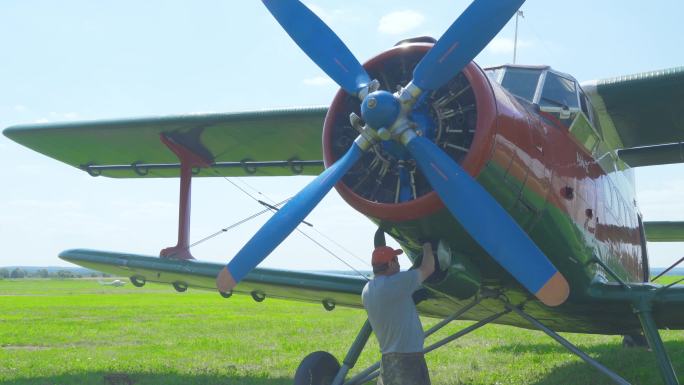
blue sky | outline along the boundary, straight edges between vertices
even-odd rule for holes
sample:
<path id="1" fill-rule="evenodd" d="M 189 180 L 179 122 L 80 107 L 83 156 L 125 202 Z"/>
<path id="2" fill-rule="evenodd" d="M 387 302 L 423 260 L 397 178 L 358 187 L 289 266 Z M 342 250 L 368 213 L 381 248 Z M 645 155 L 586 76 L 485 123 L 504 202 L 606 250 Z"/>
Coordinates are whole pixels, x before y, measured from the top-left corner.
<path id="1" fill-rule="evenodd" d="M 329 104 L 337 87 L 293 44 L 259 1 L 64 1 L 0 1 L 0 127 L 28 123 L 208 112 L 221 112 Z M 114 180 L 94 177 L 30 151 L 0 136 L 0 179 L 0 265 L 61 265 L 56 255 L 66 248 L 83 247 L 156 255 L 162 248 L 175 244 L 178 180 Z M 529 0 L 523 7 L 526 17 L 520 23 L 519 63 L 548 64 L 583 81 L 684 65 L 681 19 L 684 3 L 678 0 L 663 0 L 645 5 L 644 1 L 590 1 L 556 2 Z M 439 36 L 470 2 L 460 0 L 433 2 L 371 0 L 338 2 L 306 1 L 340 36 L 362 62 L 407 37 L 422 35 Z M 194 181 L 192 239 L 197 239 L 262 209 L 221 178 Z M 639 203 L 647 220 L 684 220 L 684 205 L 679 197 L 684 189 L 684 168 L 678 165 L 636 171 Z M 365 259 L 372 246 L 373 224 L 351 209 L 333 191 L 308 218 L 322 234 L 335 239 L 355 256 Z M 301 269 L 346 269 L 344 265 L 296 233 L 275 251 L 261 266 Z M 261 218 L 193 249 L 195 255 L 203 260 L 228 261 L 265 219 Z M 290 197 L 310 179 L 304 177 L 245 180 L 250 186 L 277 201 Z M 513 22 L 509 24 L 476 60 L 483 67 L 512 61 Z M 654 266 L 664 266 L 681 256 L 682 244 L 649 245 Z M 314 231 L 313 235 L 357 268 L 368 268 Z"/>

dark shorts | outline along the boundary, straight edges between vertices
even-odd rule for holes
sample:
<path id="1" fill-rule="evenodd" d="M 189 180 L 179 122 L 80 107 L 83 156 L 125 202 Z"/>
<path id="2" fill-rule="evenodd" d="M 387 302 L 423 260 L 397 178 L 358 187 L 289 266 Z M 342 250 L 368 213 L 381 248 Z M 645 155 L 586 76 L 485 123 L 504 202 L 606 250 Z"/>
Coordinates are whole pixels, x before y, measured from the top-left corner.
<path id="1" fill-rule="evenodd" d="M 417 353 L 388 353 L 382 355 L 381 368 L 381 374 L 378 380 L 378 385 L 431 385 L 427 365 L 424 357 L 424 353 L 420 352 Z"/>

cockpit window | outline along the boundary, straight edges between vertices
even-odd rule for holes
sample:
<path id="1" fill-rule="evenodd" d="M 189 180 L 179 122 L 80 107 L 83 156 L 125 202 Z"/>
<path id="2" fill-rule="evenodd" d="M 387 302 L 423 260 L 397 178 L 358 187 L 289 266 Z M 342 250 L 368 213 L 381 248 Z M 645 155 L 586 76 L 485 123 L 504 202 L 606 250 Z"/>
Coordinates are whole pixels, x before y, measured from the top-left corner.
<path id="1" fill-rule="evenodd" d="M 507 68 L 503 77 L 501 85 L 506 89 L 513 94 L 532 102 L 534 98 L 539 80 L 542 71 L 538 69 L 516 68 Z"/>
<path id="2" fill-rule="evenodd" d="M 573 108 L 579 108 L 579 105 L 575 81 L 558 75 L 552 72 L 548 72 L 545 79 L 539 102 L 540 106 L 566 107 Z"/>

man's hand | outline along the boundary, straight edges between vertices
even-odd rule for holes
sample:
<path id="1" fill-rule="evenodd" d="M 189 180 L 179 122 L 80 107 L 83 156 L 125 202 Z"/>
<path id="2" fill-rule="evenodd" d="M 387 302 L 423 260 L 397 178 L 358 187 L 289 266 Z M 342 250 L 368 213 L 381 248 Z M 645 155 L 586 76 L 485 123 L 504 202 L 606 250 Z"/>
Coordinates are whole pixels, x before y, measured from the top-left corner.
<path id="1" fill-rule="evenodd" d="M 420 279 L 422 283 L 427 278 L 435 271 L 435 259 L 432 246 L 430 242 L 425 242 L 423 245 L 423 254 L 421 264 L 418 269 L 420 273 Z"/>

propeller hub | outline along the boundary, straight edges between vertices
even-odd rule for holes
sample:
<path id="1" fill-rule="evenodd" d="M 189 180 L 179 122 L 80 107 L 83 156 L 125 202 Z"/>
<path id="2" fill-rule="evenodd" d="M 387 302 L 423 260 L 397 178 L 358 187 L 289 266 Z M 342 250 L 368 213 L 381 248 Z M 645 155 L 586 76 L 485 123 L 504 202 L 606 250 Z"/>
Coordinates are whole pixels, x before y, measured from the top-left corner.
<path id="1" fill-rule="evenodd" d="M 361 113 L 364 120 L 369 126 L 375 129 L 388 128 L 395 122 L 401 110 L 400 101 L 392 94 L 383 90 L 371 92 L 363 101 L 361 107 Z"/>

